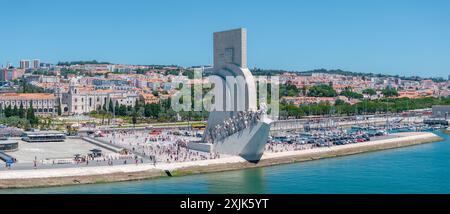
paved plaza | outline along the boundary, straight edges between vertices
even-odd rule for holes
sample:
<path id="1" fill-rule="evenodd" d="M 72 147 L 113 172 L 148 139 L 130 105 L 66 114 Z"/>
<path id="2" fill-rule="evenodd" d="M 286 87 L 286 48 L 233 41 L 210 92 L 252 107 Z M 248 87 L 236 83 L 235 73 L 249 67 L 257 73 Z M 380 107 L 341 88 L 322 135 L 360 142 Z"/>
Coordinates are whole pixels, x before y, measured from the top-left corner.
<path id="1" fill-rule="evenodd" d="M 23 141 L 19 138 L 11 138 L 11 140 L 17 140 L 19 143 L 19 150 L 14 152 L 9 152 L 7 153 L 18 160 L 18 163 L 32 163 L 36 157 L 38 161 L 49 159 L 62 159 L 73 158 L 75 154 L 87 155 L 93 149 L 101 149 L 104 155 L 112 154 L 113 152 L 100 148 L 97 146 L 87 142 L 81 139 L 68 138 L 63 142 L 55 142 L 33 143 L 28 143 Z"/>
<path id="2" fill-rule="evenodd" d="M 175 130 L 167 131 L 163 131 L 157 134 L 152 133 L 147 130 L 137 131 L 138 130 L 130 131 L 105 132 L 103 137 L 97 137 L 96 139 L 101 140 L 106 143 L 108 143 L 125 148 L 129 149 L 130 151 L 148 159 L 156 158 L 156 162 L 162 162 L 166 163 L 177 162 L 193 161 L 211 159 L 219 158 L 218 154 L 209 153 L 192 150 L 186 148 L 187 142 L 201 139 L 199 138 L 177 134 L 174 133 L 182 133 Z"/>

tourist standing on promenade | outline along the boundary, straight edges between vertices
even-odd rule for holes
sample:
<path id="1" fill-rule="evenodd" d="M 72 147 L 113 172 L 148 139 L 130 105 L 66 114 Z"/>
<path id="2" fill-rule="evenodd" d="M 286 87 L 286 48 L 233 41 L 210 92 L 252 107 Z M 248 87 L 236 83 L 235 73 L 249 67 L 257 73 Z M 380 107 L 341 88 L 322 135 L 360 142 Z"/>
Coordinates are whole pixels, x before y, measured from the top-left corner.
<path id="1" fill-rule="evenodd" d="M 35 156 L 35 158 L 33 162 L 34 168 L 35 170 L 37 167 L 37 156 Z"/>

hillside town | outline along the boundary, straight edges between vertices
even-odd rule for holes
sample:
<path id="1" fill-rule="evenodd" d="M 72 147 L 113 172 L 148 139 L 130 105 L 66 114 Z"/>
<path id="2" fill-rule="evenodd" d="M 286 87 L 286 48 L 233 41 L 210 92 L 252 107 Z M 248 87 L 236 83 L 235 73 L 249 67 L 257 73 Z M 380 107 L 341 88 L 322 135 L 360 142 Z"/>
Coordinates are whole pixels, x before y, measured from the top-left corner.
<path id="1" fill-rule="evenodd" d="M 160 116 L 163 111 L 165 102 L 179 91 L 180 85 L 199 83 L 193 77 L 193 67 L 150 65 L 127 65 L 93 61 L 61 62 L 54 64 L 41 62 L 38 58 L 34 60 L 21 60 L 15 68 L 11 62 L 1 66 L 0 99 L 0 106 L 2 117 L 17 116 L 24 119 L 26 109 L 32 107 L 37 117 L 71 116 L 82 115 L 92 116 L 97 119 L 102 118 L 101 123 L 110 123 L 112 119 L 120 121 L 125 118 L 134 123 L 139 122 L 137 118 L 153 118 L 171 120 L 184 119 L 173 112 L 169 115 Z M 280 83 L 280 95 L 282 106 L 293 106 L 298 107 L 323 104 L 332 106 L 342 104 L 355 105 L 364 101 L 374 101 L 386 98 L 393 98 L 397 99 L 406 98 L 413 100 L 428 97 L 437 99 L 450 97 L 450 80 L 425 78 L 414 79 L 395 76 L 382 76 L 325 72 L 278 72 Z M 203 120 L 207 115 L 189 115 L 196 120 Z M 208 69 L 208 66 L 198 66 L 202 70 Z M 203 85 L 207 83 L 205 79 L 200 81 Z M 296 116 L 304 116 L 304 113 Z M 305 113 L 309 115 L 314 113 Z"/>
<path id="2" fill-rule="evenodd" d="M 406 80 L 400 77 L 378 77 L 356 76 L 349 76 L 337 74 L 315 73 L 304 75 L 293 73 L 284 73 L 280 75 L 280 84 L 287 85 L 292 85 L 300 89 L 307 89 L 319 85 L 331 85 L 333 89 L 337 92 L 339 96 L 310 96 L 306 93 L 294 96 L 286 96 L 283 100 L 299 105 L 311 103 L 326 102 L 334 103 L 338 98 L 352 104 L 358 103 L 363 99 L 375 100 L 390 96 L 382 91 L 385 89 L 391 88 L 397 91 L 395 95 L 396 98 L 409 98 L 411 99 L 427 97 L 433 97 L 437 98 L 450 96 L 450 74 L 447 81 L 443 81 L 437 82 L 430 79 L 412 80 Z M 350 89 L 357 96 L 346 96 L 340 94 Z M 358 94 L 363 96 L 359 97 Z"/>
<path id="3" fill-rule="evenodd" d="M 21 60 L 17 68 L 10 64 L 0 69 L 3 74 L 0 91 L 0 148 L 0 157 L 6 164 L 4 170 L 17 169 L 68 167 L 93 166 L 137 164 L 159 164 L 219 159 L 228 156 L 200 147 L 215 144 L 261 124 L 267 109 L 260 109 L 254 112 L 240 112 L 233 117 L 218 123 L 207 133 L 207 121 L 211 113 L 204 111 L 175 112 L 170 104 L 172 97 L 183 91 L 183 85 L 208 84 L 208 78 L 195 79 L 194 72 L 201 71 L 206 74 L 209 66 L 190 67 L 153 65 L 127 65 L 93 61 L 61 62 L 56 64 L 42 63 L 38 60 Z M 429 131 L 447 127 L 450 102 L 450 80 L 389 76 L 321 70 L 310 72 L 263 72 L 259 69 L 253 69 L 254 76 L 278 75 L 279 82 L 267 82 L 272 85 L 278 84 L 280 96 L 280 114 L 278 120 L 273 122 L 269 139 L 263 149 L 270 153 L 309 150 L 317 148 L 361 143 L 389 137 L 388 133 L 401 130 L 414 131 Z M 416 110 L 418 114 L 403 115 Z M 356 124 L 361 124 L 358 129 L 352 130 Z M 300 130 L 294 137 L 292 130 Z M 341 129 L 351 126 L 352 131 Z"/>

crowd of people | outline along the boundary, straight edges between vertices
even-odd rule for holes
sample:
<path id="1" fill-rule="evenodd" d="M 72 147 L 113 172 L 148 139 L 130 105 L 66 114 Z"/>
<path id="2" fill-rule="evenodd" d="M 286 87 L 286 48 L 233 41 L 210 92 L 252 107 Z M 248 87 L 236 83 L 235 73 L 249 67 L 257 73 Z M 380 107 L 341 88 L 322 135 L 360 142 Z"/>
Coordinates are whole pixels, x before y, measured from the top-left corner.
<path id="1" fill-rule="evenodd" d="M 296 151 L 310 149 L 314 148 L 314 145 L 312 144 L 294 144 L 279 142 L 275 142 L 271 141 L 266 144 L 265 149 L 266 152 L 274 153 L 292 151 Z"/>
<path id="2" fill-rule="evenodd" d="M 218 124 L 211 129 L 206 132 L 205 138 L 205 142 L 210 143 L 215 143 L 222 140 L 226 137 L 230 136 L 246 128 L 250 127 L 255 124 L 261 119 L 262 111 L 242 111 L 236 115 Z"/>
<path id="3" fill-rule="evenodd" d="M 210 153 L 191 150 L 187 147 L 187 143 L 192 140 L 194 140 L 194 138 L 190 136 L 185 136 L 175 135 L 169 131 L 162 131 L 157 133 L 141 130 L 120 130 L 122 131 L 106 132 L 103 136 L 98 138 L 99 139 L 128 149 L 134 153 L 155 163 L 168 163 L 203 160 L 210 159 L 215 159 L 220 157 L 218 153 Z"/>
<path id="4" fill-rule="evenodd" d="M 144 160 L 135 155 L 129 154 L 125 155 L 115 154 L 109 154 L 107 155 L 103 155 L 100 157 L 93 157 L 89 155 L 82 156 L 78 156 L 74 158 L 74 162 L 78 165 L 82 164 L 89 165 L 104 165 L 105 162 L 106 164 L 111 166 L 117 164 L 121 164 L 134 163 L 138 164 L 139 163 L 144 163 Z"/>

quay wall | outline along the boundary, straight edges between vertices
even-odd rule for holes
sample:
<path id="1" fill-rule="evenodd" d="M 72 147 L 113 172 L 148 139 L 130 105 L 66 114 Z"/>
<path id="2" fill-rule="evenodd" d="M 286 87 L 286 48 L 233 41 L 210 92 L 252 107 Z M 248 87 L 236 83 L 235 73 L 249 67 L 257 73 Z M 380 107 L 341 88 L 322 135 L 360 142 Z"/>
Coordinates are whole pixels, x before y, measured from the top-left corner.
<path id="1" fill-rule="evenodd" d="M 172 175 L 178 175 L 191 174 L 232 170 L 236 170 L 244 168 L 250 168 L 261 167 L 300 162 L 328 158 L 371 152 L 404 147 L 440 141 L 443 139 L 442 138 L 432 133 L 409 133 L 398 133 L 394 138 L 372 141 L 361 143 L 330 147 L 331 148 L 319 148 L 307 150 L 294 151 L 275 153 L 265 153 L 260 161 L 256 164 L 247 162 L 230 162 L 223 164 L 212 164 L 205 166 L 195 166 L 183 167 L 172 169 Z"/>
<path id="2" fill-rule="evenodd" d="M 448 134 L 450 134 L 450 127 L 448 128 L 444 131 L 444 132 Z"/>
<path id="3" fill-rule="evenodd" d="M 106 166 L 74 168 L 48 169 L 24 170 L 6 170 L 0 171 L 0 188 L 20 188 L 41 187 L 99 183 L 148 179 L 167 176 L 178 176 L 201 173 L 225 171 L 269 166 L 336 157 L 397 148 L 439 141 L 443 139 L 432 133 L 424 133 L 411 132 L 407 133 L 399 133 L 392 136 L 392 138 L 353 144 L 305 150 L 274 153 L 265 153 L 262 158 L 258 163 L 251 163 L 240 157 L 234 156 L 223 157 L 219 159 L 178 163 L 162 164 L 158 164 L 155 166 L 151 164 Z"/>

